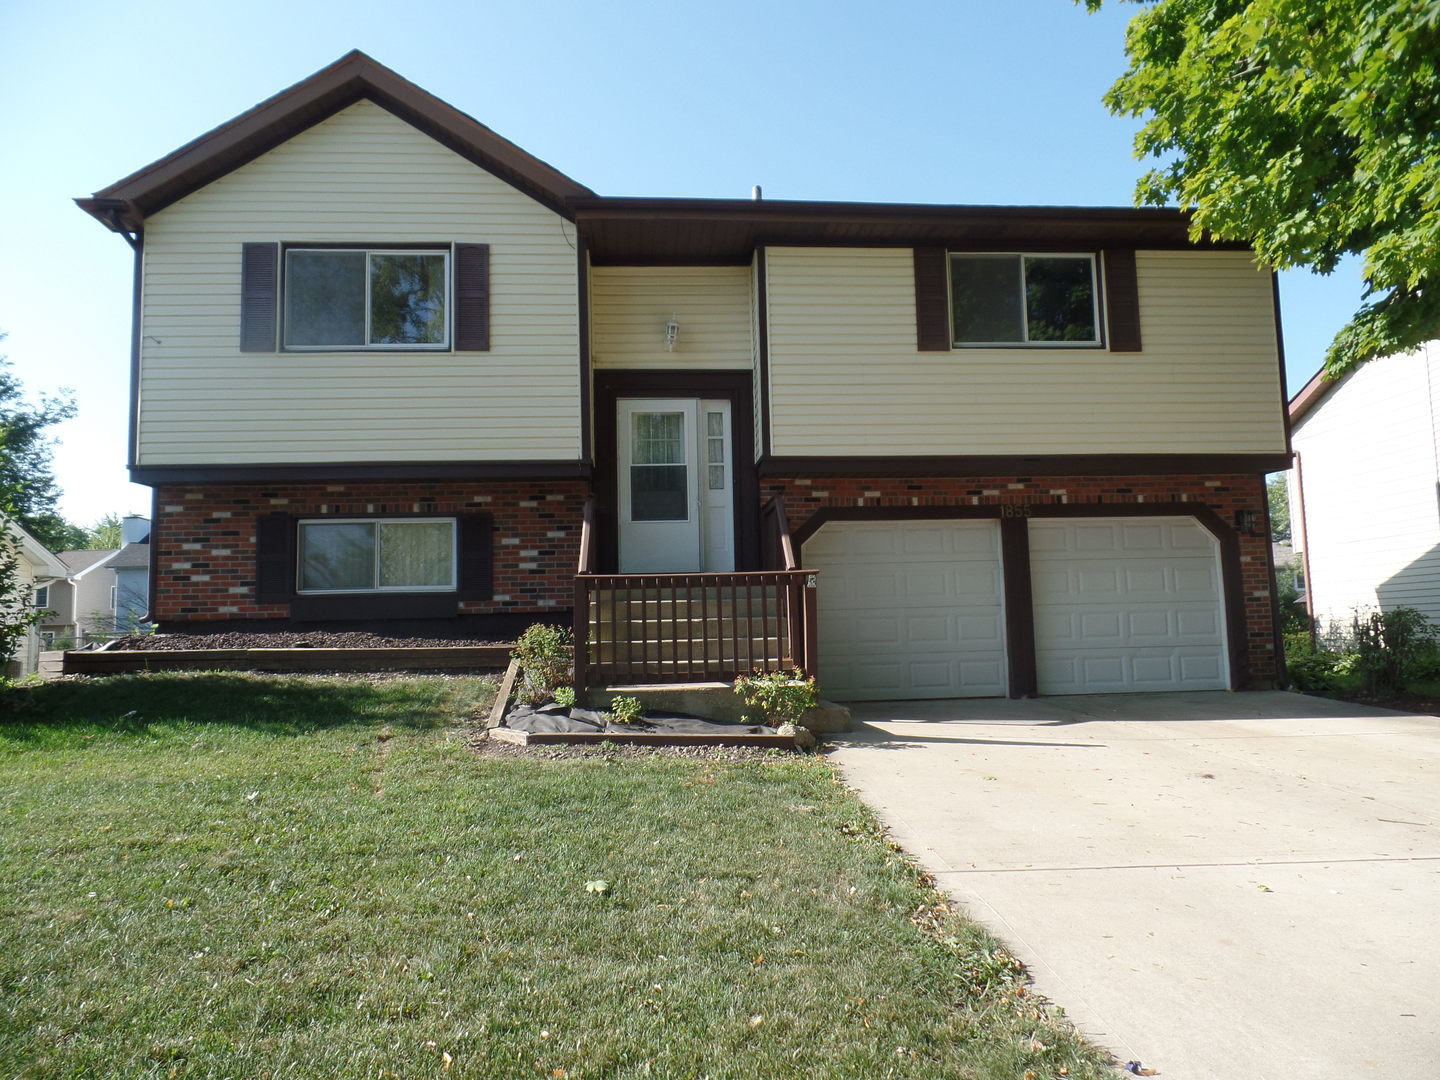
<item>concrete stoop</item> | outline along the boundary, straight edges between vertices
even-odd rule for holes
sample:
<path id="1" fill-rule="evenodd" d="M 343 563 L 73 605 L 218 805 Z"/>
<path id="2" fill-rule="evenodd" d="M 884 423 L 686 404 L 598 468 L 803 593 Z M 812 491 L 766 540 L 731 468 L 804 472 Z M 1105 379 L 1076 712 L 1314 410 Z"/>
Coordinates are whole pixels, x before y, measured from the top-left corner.
<path id="1" fill-rule="evenodd" d="M 592 690 L 586 694 L 588 706 L 599 709 L 608 708 L 615 697 L 624 696 L 638 698 L 647 712 L 671 712 L 731 723 L 742 723 L 752 720 L 746 713 L 748 707 L 734 692 L 731 684 L 722 681 L 684 684 L 654 684 L 610 687 Z M 817 733 L 841 733 L 853 730 L 849 707 L 822 700 L 816 708 L 809 711 L 801 721 L 802 725 Z"/>

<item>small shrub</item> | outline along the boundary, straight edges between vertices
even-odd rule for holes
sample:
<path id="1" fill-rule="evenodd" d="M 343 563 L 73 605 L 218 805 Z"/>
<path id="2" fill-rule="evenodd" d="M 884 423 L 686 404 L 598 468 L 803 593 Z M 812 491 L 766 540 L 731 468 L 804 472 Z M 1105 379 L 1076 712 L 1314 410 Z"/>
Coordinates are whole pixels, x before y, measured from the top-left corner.
<path id="1" fill-rule="evenodd" d="M 516 693 L 517 698 L 525 704 L 538 705 L 550 700 L 557 688 L 567 683 L 571 676 L 570 632 L 564 628 L 535 623 L 521 634 L 511 655 L 520 662 L 523 675 L 522 683 Z"/>
<path id="2" fill-rule="evenodd" d="M 640 700 L 632 696 L 618 696 L 612 700 L 607 715 L 609 719 L 619 724 L 628 725 L 636 723 L 643 718 L 644 709 Z"/>
<path id="3" fill-rule="evenodd" d="M 756 670 L 753 674 L 736 678 L 733 690 L 748 706 L 762 710 L 773 727 L 788 723 L 799 724 L 804 715 L 818 704 L 818 693 L 814 677 L 807 678 L 799 668 L 789 671 L 772 671 Z"/>
<path id="4" fill-rule="evenodd" d="M 567 708 L 573 707 L 576 703 L 576 692 L 573 687 L 567 686 L 558 686 L 554 692 L 554 699 L 556 703 Z"/>
<path id="5" fill-rule="evenodd" d="M 1435 631 L 1426 617 L 1415 608 L 1401 607 L 1389 611 L 1355 615 L 1352 622 L 1355 644 L 1355 672 L 1360 678 L 1364 689 L 1370 694 L 1392 694 L 1400 691 L 1411 678 L 1416 678 L 1433 657 L 1436 643 Z"/>

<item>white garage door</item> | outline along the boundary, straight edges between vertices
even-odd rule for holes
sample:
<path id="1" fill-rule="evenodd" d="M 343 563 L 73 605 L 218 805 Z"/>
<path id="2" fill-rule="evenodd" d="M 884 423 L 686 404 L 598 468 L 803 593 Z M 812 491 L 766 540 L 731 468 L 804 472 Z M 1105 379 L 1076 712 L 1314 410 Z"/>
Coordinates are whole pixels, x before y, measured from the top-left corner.
<path id="1" fill-rule="evenodd" d="M 818 597 L 821 692 L 833 700 L 882 700 L 1003 695 L 1007 693 L 999 529 L 995 521 L 830 522 L 804 543 L 804 566 L 819 571 Z"/>
<path id="2" fill-rule="evenodd" d="M 1046 694 L 1225 689 L 1229 686 L 1224 627 L 1218 541 L 1191 517 L 1071 520 L 1035 520 L 1030 523 L 1031 562 L 1039 693 Z"/>

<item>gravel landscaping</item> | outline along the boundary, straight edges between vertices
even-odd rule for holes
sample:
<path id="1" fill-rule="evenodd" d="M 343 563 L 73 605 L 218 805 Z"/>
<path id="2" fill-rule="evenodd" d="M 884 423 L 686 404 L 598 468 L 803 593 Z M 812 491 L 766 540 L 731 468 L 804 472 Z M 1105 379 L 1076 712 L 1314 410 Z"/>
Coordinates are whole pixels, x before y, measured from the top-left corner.
<path id="1" fill-rule="evenodd" d="M 331 631 L 315 630 L 306 632 L 284 631 L 264 633 L 162 634 L 126 637 L 115 640 L 108 648 L 112 650 L 195 650 L 289 648 L 397 648 L 464 647 L 507 645 L 511 642 L 465 636 L 443 637 L 391 637 L 359 631 Z"/>

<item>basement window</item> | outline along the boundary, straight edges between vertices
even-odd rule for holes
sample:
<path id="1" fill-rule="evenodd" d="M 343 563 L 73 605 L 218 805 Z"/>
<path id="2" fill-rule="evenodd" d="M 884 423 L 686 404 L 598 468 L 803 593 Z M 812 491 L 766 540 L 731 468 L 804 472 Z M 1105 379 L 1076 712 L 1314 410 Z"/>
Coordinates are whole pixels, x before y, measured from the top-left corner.
<path id="1" fill-rule="evenodd" d="M 314 594 L 397 591 L 402 592 L 455 591 L 457 587 L 456 521 L 452 518 L 415 518 L 399 520 L 330 519 L 298 522 L 298 592 Z"/>

